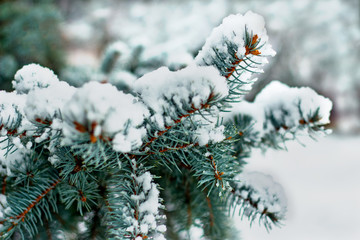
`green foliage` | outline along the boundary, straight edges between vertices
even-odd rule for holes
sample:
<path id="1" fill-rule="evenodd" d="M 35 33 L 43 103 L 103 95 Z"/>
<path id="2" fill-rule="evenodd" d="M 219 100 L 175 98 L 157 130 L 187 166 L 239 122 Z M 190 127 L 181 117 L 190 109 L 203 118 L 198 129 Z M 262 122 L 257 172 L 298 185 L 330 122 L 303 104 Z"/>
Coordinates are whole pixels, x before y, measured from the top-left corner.
<path id="1" fill-rule="evenodd" d="M 222 47 L 204 48 L 196 64 L 212 66 L 197 69 L 214 70 L 229 90 L 228 95 L 221 95 L 221 91 L 209 84 L 209 95 L 200 100 L 193 83 L 198 79 L 186 80 L 187 75 L 180 72 L 166 74 L 183 74 L 181 80 L 188 84 L 189 94 L 184 97 L 174 94 L 169 97 L 161 92 L 159 101 L 164 103 L 161 110 L 156 110 L 135 87 L 114 84 L 122 91 L 133 93 L 131 100 L 143 103 L 146 107 L 141 126 L 132 127 L 132 118 L 122 119 L 126 112 L 120 112 L 119 122 L 124 121 L 122 137 L 128 136 L 128 132 L 141 127 L 145 133 L 139 146 L 118 152 L 113 146 L 116 136 L 106 135 L 105 117 L 97 122 L 85 115 L 97 107 L 95 102 L 79 116 L 66 108 L 61 114 L 53 113 L 53 119 L 28 119 L 26 112 L 14 103 L 3 103 L 0 109 L 0 124 L 5 157 L 0 159 L 7 166 L 1 166 L 0 172 L 4 179 L 2 186 L 0 217 L 2 237 L 6 239 L 16 235 L 24 239 L 48 236 L 84 239 L 164 239 L 164 235 L 169 239 L 188 239 L 192 228 L 201 228 L 205 239 L 233 239 L 234 235 L 229 212 L 240 206 L 240 214 L 248 216 L 253 222 L 258 217 L 267 229 L 280 222 L 283 217 L 284 209 L 280 198 L 270 189 L 276 184 L 263 187 L 251 184 L 251 179 L 243 179 L 243 167 L 253 148 L 277 147 L 278 143 L 288 140 L 278 130 L 279 126 L 293 134 L 304 129 L 323 131 L 320 110 L 313 112 L 304 112 L 300 105 L 296 110 L 303 119 L 288 129 L 283 128 L 282 116 L 291 116 L 290 112 L 283 111 L 275 116 L 275 108 L 265 109 L 265 123 L 271 124 L 273 131 L 262 133 L 269 128 L 264 123 L 260 129 L 255 127 L 256 117 L 238 112 L 225 121 L 220 114 L 231 110 L 231 106 L 240 101 L 251 83 L 251 74 L 260 72 L 262 54 L 259 50 L 266 50 L 265 43 L 245 27 L 238 34 L 243 33 L 243 54 L 237 53 L 238 41 L 236 33 L 220 38 Z M 115 58 L 120 57 L 113 51 L 108 51 L 101 69 L 107 83 L 110 78 Z M 89 100 L 91 96 L 78 94 L 77 99 Z M 22 94 L 13 94 L 26 100 L 26 88 Z M 208 139 L 202 140 L 200 130 L 205 131 Z M 118 109 L 112 109 L 102 115 L 112 115 Z M 66 142 L 66 134 L 71 135 L 71 143 Z M 130 63 L 124 70 L 129 71 L 134 63 Z M 211 51 L 215 53 L 209 57 L 205 55 Z M 163 89 L 165 83 L 155 90 Z M 0 97 L 9 96 L 0 92 Z M 210 133 L 215 134 L 216 138 L 211 138 Z M 107 96 L 101 95 L 100 102 Z M 74 105 L 77 110 L 83 106 Z M 45 99 L 45 104 L 49 104 L 49 99 Z M 86 85 L 99 87 L 104 85 Z M 209 76 L 200 75 L 203 79 Z M 80 76 L 86 81 L 87 77 Z M 75 90 L 69 86 L 68 90 Z"/>

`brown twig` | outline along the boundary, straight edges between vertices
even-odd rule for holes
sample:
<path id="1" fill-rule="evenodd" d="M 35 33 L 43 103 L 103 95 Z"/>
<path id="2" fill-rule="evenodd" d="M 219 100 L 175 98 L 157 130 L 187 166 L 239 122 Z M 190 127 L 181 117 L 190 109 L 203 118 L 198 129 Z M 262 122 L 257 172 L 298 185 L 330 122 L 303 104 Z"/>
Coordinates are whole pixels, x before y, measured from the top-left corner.
<path id="1" fill-rule="evenodd" d="M 6 183 L 6 181 L 7 177 L 6 175 L 3 179 L 2 186 L 2 190 L 1 192 L 4 196 L 6 192 L 7 181 Z"/>
<path id="2" fill-rule="evenodd" d="M 155 141 L 161 136 L 167 132 L 174 126 L 179 123 L 185 118 L 189 117 L 189 116 L 197 111 L 202 110 L 200 109 L 205 109 L 210 107 L 210 102 L 214 97 L 215 96 L 213 92 L 211 92 L 207 100 L 204 104 L 201 104 L 199 108 L 195 108 L 193 105 L 191 110 L 187 111 L 187 113 L 179 116 L 178 117 L 176 120 L 174 120 L 175 125 L 167 126 L 165 126 L 165 130 L 159 131 L 157 134 L 157 136 L 150 138 L 149 141 L 144 144 L 143 147 L 139 148 L 142 150 L 140 151 L 144 151 L 146 147 L 153 143 Z"/>
<path id="3" fill-rule="evenodd" d="M 36 206 L 40 201 L 42 199 L 53 189 L 60 183 L 61 179 L 62 178 L 58 178 L 53 184 L 42 192 L 26 209 L 21 213 L 16 216 L 10 217 L 1 222 L 2 225 L 6 220 L 12 219 L 16 219 L 24 222 L 25 220 L 25 218 L 28 212 Z M 19 222 L 12 222 L 12 225 L 5 231 L 7 232 L 11 231 L 18 223 Z M 1 231 L 0 236 L 1 236 L 5 233 Z"/>
<path id="4" fill-rule="evenodd" d="M 260 55 L 261 53 L 259 50 L 253 47 L 256 43 L 258 39 L 258 35 L 254 35 L 251 42 L 250 46 L 245 46 L 245 51 L 246 49 L 245 56 L 246 56 L 250 54 L 255 55 Z M 224 76 L 227 78 L 231 77 L 234 71 L 235 71 L 237 66 L 244 60 L 239 58 L 238 57 L 235 52 L 235 60 L 231 65 L 233 66 L 228 69 L 225 71 L 229 73 L 228 74 Z"/>

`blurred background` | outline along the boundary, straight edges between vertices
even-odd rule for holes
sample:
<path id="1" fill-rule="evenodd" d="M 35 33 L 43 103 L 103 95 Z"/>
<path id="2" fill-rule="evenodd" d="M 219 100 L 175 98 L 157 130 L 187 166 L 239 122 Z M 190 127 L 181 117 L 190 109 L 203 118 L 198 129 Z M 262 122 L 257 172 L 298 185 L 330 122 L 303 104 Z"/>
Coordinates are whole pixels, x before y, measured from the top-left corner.
<path id="1" fill-rule="evenodd" d="M 268 151 L 265 156 L 257 151 L 249 160 L 248 168 L 270 174 L 284 186 L 289 200 L 288 218 L 281 229 L 276 228 L 269 233 L 257 226 L 249 227 L 249 223 L 235 217 L 234 220 L 242 233 L 243 239 L 305 239 L 310 240 L 327 239 L 359 239 L 360 191 L 360 178 L 357 172 L 360 168 L 360 88 L 360 0 L 212 0 L 208 1 L 192 0 L 101 0 L 0 0 L 0 89 L 11 90 L 11 81 L 16 71 L 24 65 L 34 62 L 52 69 L 61 79 L 79 87 L 87 81 L 105 81 L 124 86 L 146 73 L 165 65 L 174 70 L 187 66 L 201 48 L 213 28 L 221 23 L 222 19 L 230 14 L 243 13 L 249 10 L 261 14 L 265 19 L 270 41 L 277 54 L 266 67 L 265 73 L 258 76 L 259 80 L 246 98 L 251 101 L 262 88 L 272 80 L 279 80 L 291 86 L 309 86 L 333 101 L 332 124 L 333 134 L 325 139 L 305 143 L 306 149 L 302 145 L 290 143 L 287 152 Z"/>

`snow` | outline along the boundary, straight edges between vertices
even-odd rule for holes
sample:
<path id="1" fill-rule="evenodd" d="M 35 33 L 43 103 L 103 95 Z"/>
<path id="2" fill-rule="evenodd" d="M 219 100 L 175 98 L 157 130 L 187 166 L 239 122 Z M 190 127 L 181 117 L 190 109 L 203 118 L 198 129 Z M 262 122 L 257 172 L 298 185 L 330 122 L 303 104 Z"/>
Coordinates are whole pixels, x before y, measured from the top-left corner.
<path id="1" fill-rule="evenodd" d="M 16 73 L 13 85 L 18 94 L 28 94 L 25 108 L 23 106 L 25 98 L 13 93 L 0 92 L 1 106 L 1 121 L 15 115 L 16 107 L 21 113 L 25 109 L 26 116 L 32 120 L 37 118 L 50 119 L 61 114 L 60 111 L 63 107 L 67 122 L 63 125 L 55 121 L 57 130 L 64 125 L 65 144 L 72 144 L 81 133 L 74 128 L 74 121 L 81 124 L 96 137 L 111 137 L 114 151 L 128 152 L 139 147 L 146 132 L 142 125 L 144 120 L 149 114 L 147 108 L 135 97 L 117 91 L 115 87 L 107 84 L 93 83 L 86 84 L 83 88 L 76 90 L 59 81 L 53 71 L 35 64 L 29 64 Z M 221 99 L 228 94 L 228 89 L 224 80 L 214 68 L 191 66 L 177 72 L 170 72 L 167 68 L 162 68 L 136 81 L 134 87 L 142 99 L 153 111 L 152 119 L 161 128 L 173 124 L 173 120 L 190 109 L 202 107 L 213 90 Z M 250 113 L 257 119 L 256 128 L 261 132 L 266 121 L 265 115 L 271 111 L 278 121 L 282 121 L 289 127 L 297 126 L 300 118 L 307 122 L 311 121 L 307 117 L 321 105 L 319 124 L 328 124 L 332 102 L 308 88 L 290 88 L 278 82 L 273 82 L 256 98 L 255 103 L 241 103 L 233 109 L 242 113 Z M 335 186 L 339 194 L 329 193 L 327 200 L 336 202 L 328 203 L 323 219 L 317 222 L 312 218 L 313 212 L 319 210 L 318 206 L 303 209 L 304 218 L 295 224 L 297 231 L 282 239 L 294 239 L 300 236 L 304 239 L 310 238 L 298 233 L 307 234 L 297 225 L 316 231 L 333 216 L 327 213 L 340 215 L 331 224 L 330 230 L 336 229 L 340 226 L 349 229 L 349 224 L 338 224 L 338 219 L 352 218 L 344 213 L 353 211 L 355 216 L 359 215 L 359 205 L 354 204 L 348 209 L 346 204 L 359 202 L 359 193 L 353 199 L 349 189 L 360 180 L 355 171 L 360 165 L 353 159 L 354 168 L 347 170 L 354 174 L 346 174 L 351 179 L 345 184 L 339 184 L 346 180 L 336 174 L 342 170 L 343 162 L 330 174 L 332 178 L 321 187 L 332 191 Z M 244 28 L 258 35 L 263 43 L 268 41 L 263 18 L 249 11 L 246 15 L 233 15 L 225 19 L 222 25 L 215 29 L 196 59 L 197 63 L 202 65 L 214 56 L 213 47 L 227 54 L 227 47 L 224 43 L 223 37 L 239 46 L 237 52 L 239 56 L 245 54 L 244 41 Z M 137 178 L 148 198 L 140 207 L 140 211 L 150 213 L 143 218 L 146 223 L 139 226 L 146 233 L 156 217 L 150 214 L 156 214 L 159 206 L 159 193 L 148 172 Z M 332 142 L 324 147 L 313 144 L 323 150 L 320 154 L 328 154 L 330 146 L 330 155 L 317 166 L 319 170 L 300 179 L 310 191 L 315 183 L 307 178 L 316 179 L 327 171 L 328 161 L 336 156 L 338 161 L 344 159 L 343 155 L 339 155 L 339 143 Z M 197 129 L 194 134 L 197 138 L 199 145 L 220 141 L 224 138 L 222 126 L 215 128 L 212 123 Z M 166 57 L 173 63 L 177 58 L 181 62 L 189 63 L 192 58 L 188 52 L 176 50 L 177 45 L 172 42 L 164 47 L 172 54 Z M 120 71 L 110 76 L 109 81 L 131 88 L 135 77 Z M 313 167 L 318 159 L 307 162 L 313 155 L 306 155 L 307 149 L 303 149 L 299 155 L 292 158 L 285 152 L 286 161 L 300 160 L 307 163 L 304 173 Z M 271 160 L 269 166 L 261 171 L 280 171 L 286 163 L 276 165 Z M 150 60 L 164 45 L 147 51 L 142 57 Z M 2 163 L 6 165 L 14 159 L 20 158 L 17 151 L 6 158 L 1 156 Z M 262 54 L 273 56 L 274 52 L 270 45 L 266 43 L 261 50 Z M 305 195 L 303 190 L 296 200 L 300 200 L 309 195 L 315 197 L 307 204 L 312 204 L 319 190 Z M 285 182 L 300 171 L 290 167 L 291 172 L 287 167 Z M 357 236 L 359 232 L 351 229 L 344 231 L 351 237 Z M 35 141 L 39 142 L 47 138 L 50 134 L 46 131 Z M 137 201 L 145 200 L 145 194 L 131 197 Z M 334 233 L 325 237 L 337 236 L 341 240 L 345 234 Z M 283 109 L 292 113 L 283 120 Z M 14 137 L 13 142 L 19 147 L 20 139 Z M 245 184 L 253 179 L 244 174 Z M 241 76 L 245 80 L 249 79 L 251 74 L 247 73 Z M 266 239 L 266 237 L 248 237 L 243 239 Z M 169 105 L 165 98 L 173 100 L 174 105 Z M 350 141 L 350 145 L 358 146 L 359 141 L 355 138 L 356 144 Z M 345 193 L 346 200 L 340 199 L 341 193 Z M 302 185 L 298 184 L 294 191 L 298 192 Z M 156 228 L 165 231 L 164 224 Z M 270 178 L 262 178 L 263 182 L 268 183 Z M 353 149 L 344 148 L 349 155 Z M 88 40 L 91 33 L 82 35 Z M 298 110 L 298 105 L 302 113 L 310 113 L 302 116 Z M 251 169 L 256 160 L 247 165 Z M 247 196 L 248 192 L 241 192 L 241 196 Z M 321 234 L 315 235 L 316 239 L 321 239 Z M 95 121 L 96 125 L 93 129 L 89 129 Z M 258 58 L 263 64 L 267 60 Z M 58 160 L 52 157 L 52 163 Z M 116 46 L 120 53 L 121 46 Z M 262 163 L 257 167 L 267 166 Z M 355 217 L 351 222 L 357 222 Z M 29 141 L 27 147 L 31 147 Z M 259 206 L 265 207 L 265 203 Z"/>
<path id="2" fill-rule="evenodd" d="M 140 176 L 136 178 L 137 182 L 142 185 L 144 191 L 147 192 L 151 189 L 151 182 L 152 178 L 150 172 L 146 172 Z"/>
<path id="3" fill-rule="evenodd" d="M 349 137 L 331 135 L 316 142 L 312 141 L 306 142 L 305 148 L 296 142 L 287 142 L 288 151 L 282 151 L 268 150 L 264 156 L 260 150 L 253 153 L 245 168 L 249 171 L 259 171 L 266 174 L 270 174 L 274 179 L 282 185 L 288 200 L 288 207 L 283 227 L 275 227 L 268 233 L 262 225 L 254 224 L 250 228 L 250 223 L 245 219 L 241 221 L 237 215 L 234 220 L 240 231 L 242 239 L 283 240 L 336 240 L 340 239 L 357 240 L 360 235 L 359 225 L 360 205 L 360 191 L 359 187 L 360 179 L 358 172 L 360 165 L 358 157 L 360 153 L 358 146 L 360 145 L 360 136 Z"/>
<path id="4" fill-rule="evenodd" d="M 55 154 L 51 155 L 48 159 L 48 160 L 51 164 L 55 166 L 59 163 L 60 163 L 61 160 L 60 157 L 59 157 Z"/>
<path id="5" fill-rule="evenodd" d="M 18 148 L 17 150 L 13 149 L 7 154 L 7 145 L 8 141 L 4 140 L 7 138 L 1 136 L 0 140 L 1 141 L 0 146 L 0 175 L 5 176 L 14 176 L 13 172 L 14 170 L 18 171 L 25 167 L 24 165 L 26 160 L 28 160 L 28 155 L 30 151 L 27 149 L 23 147 Z M 14 138 L 18 140 L 20 139 L 18 138 Z"/>
<path id="6" fill-rule="evenodd" d="M 42 134 L 38 137 L 35 140 L 36 143 L 40 143 L 51 137 L 52 134 L 50 133 L 52 133 L 50 128 L 46 128 Z"/>
<path id="7" fill-rule="evenodd" d="M 225 137 L 224 133 L 225 127 L 223 126 L 219 126 L 217 127 L 213 125 L 215 124 L 206 124 L 208 125 L 201 126 L 197 129 L 194 131 L 195 142 L 199 143 L 199 146 L 204 146 L 210 142 L 214 143 L 219 142 L 225 139 Z"/>
<path id="8" fill-rule="evenodd" d="M 148 192 L 148 199 L 144 202 L 140 204 L 139 208 L 139 212 L 144 213 L 146 212 L 150 214 L 154 214 L 154 215 L 158 213 L 159 203 L 159 192 L 156 187 L 155 184 L 150 190 L 146 191 L 145 190 L 143 191 Z M 146 221 L 146 219 L 150 219 L 149 217 L 145 218 L 144 216 L 144 220 Z M 155 218 L 154 219 L 155 221 Z"/>
<path id="9" fill-rule="evenodd" d="M 7 199 L 6 195 L 2 194 L 0 194 L 0 219 L 3 219 L 4 218 L 4 214 L 6 214 L 10 211 L 11 211 L 10 207 L 8 207 Z M 0 227 L 2 227 L 2 225 L 0 222 Z"/>
<path id="10" fill-rule="evenodd" d="M 145 117 L 149 114 L 146 107 L 133 96 L 119 91 L 113 86 L 109 84 L 103 84 L 96 82 L 89 82 L 77 90 L 69 101 L 65 105 L 63 111 L 64 124 L 63 129 L 64 138 L 62 143 L 65 145 L 70 145 L 79 139 L 79 136 L 84 133 L 76 128 L 75 124 L 80 124 L 87 131 L 98 136 L 100 131 L 102 137 L 111 139 L 113 138 L 112 144 L 115 151 L 124 152 L 128 152 L 139 147 L 142 143 L 142 138 L 146 133 L 145 128 L 141 127 Z"/>
<path id="11" fill-rule="evenodd" d="M 29 122 L 27 118 L 24 115 L 24 110 L 26 99 L 26 94 L 17 94 L 14 92 L 10 92 L 0 91 L 0 136 L 4 136 L 10 131 L 16 130 L 17 134 L 20 134 L 26 131 L 26 133 L 30 135 L 32 130 L 34 129 L 33 124 Z"/>
<path id="12" fill-rule="evenodd" d="M 232 43 L 236 45 L 236 54 L 239 59 L 244 58 L 246 52 L 245 45 L 245 31 L 246 31 L 254 36 L 257 35 L 259 39 L 259 46 L 261 46 L 261 56 L 274 56 L 275 52 L 268 42 L 268 38 L 265 27 L 265 22 L 262 16 L 261 16 L 250 11 L 243 15 L 239 14 L 235 15 L 231 15 L 225 18 L 220 26 L 214 28 L 211 34 L 207 39 L 205 44 L 202 49 L 196 57 L 196 63 L 199 65 L 212 65 L 211 62 L 219 55 L 229 56 L 227 43 Z M 231 62 L 231 60 L 228 56 L 226 62 Z M 256 60 L 262 61 L 263 57 Z"/>
<path id="13" fill-rule="evenodd" d="M 12 127 L 12 124 L 22 120 L 23 119 L 21 115 L 23 111 L 25 103 L 25 97 L 21 95 L 17 95 L 16 93 L 12 92 L 0 91 L 0 125 L 3 125 L 4 128 L 8 128 L 8 129 Z"/>
<path id="14" fill-rule="evenodd" d="M 148 235 L 150 231 L 150 237 L 154 237 L 154 239 L 162 239 L 162 233 L 166 231 L 166 226 L 158 223 L 162 221 L 165 216 L 159 214 L 159 208 L 162 206 L 160 202 L 161 200 L 159 197 L 160 192 L 157 188 L 157 185 L 153 182 L 153 178 L 150 172 L 146 172 L 138 176 L 133 176 L 137 184 L 140 188 L 140 192 L 136 194 L 131 195 L 131 199 L 135 201 L 136 205 L 138 205 L 138 218 L 137 220 L 130 218 L 129 219 L 131 225 L 127 228 L 127 231 L 133 232 L 139 228 L 141 234 Z"/>
<path id="15" fill-rule="evenodd" d="M 332 109 L 332 103 L 329 99 L 317 94 L 315 91 L 307 87 L 303 87 L 299 88 L 295 87 L 289 87 L 286 85 L 277 81 L 272 81 L 258 94 L 254 102 L 252 103 L 244 101 L 242 102 L 232 104 L 231 112 L 222 113 L 223 118 L 228 121 L 233 119 L 239 113 L 252 116 L 254 120 L 253 128 L 258 132 L 262 134 L 259 137 L 277 129 L 274 125 L 274 121 L 281 126 L 286 126 L 291 131 L 295 131 L 298 126 L 303 125 L 298 121 L 303 120 L 307 124 L 311 126 L 315 124 L 320 126 L 330 123 L 330 113 Z M 311 116 L 319 109 L 318 116 L 320 118 L 315 121 L 311 120 Z M 274 118 L 270 120 L 270 114 Z"/>
<path id="16" fill-rule="evenodd" d="M 285 122 L 286 126 L 290 127 L 298 124 L 299 119 L 303 119 L 307 122 L 310 121 L 309 117 L 319 108 L 319 113 L 320 119 L 316 122 L 320 125 L 322 125 L 330 123 L 330 112 L 332 108 L 332 103 L 329 99 L 317 94 L 315 91 L 308 87 L 304 87 L 298 88 L 294 87 L 290 87 L 278 81 L 273 81 L 265 87 L 257 96 L 254 103 L 261 104 L 272 111 L 276 119 L 280 122 L 280 118 L 285 116 L 280 112 L 275 112 L 274 110 L 280 111 L 282 109 L 289 113 L 286 117 Z M 298 106 L 303 114 L 301 116 L 297 108 Z"/>
<path id="17" fill-rule="evenodd" d="M 331 97 L 334 102 L 338 103 L 342 97 L 347 103 L 343 106 L 337 105 L 336 125 L 345 128 L 340 131 L 348 133 L 360 129 L 359 121 L 346 121 L 351 115 L 357 117 L 359 113 L 358 101 L 354 101 L 357 97 L 357 87 L 360 74 L 359 61 L 359 54 L 354 54 L 354 49 L 358 49 L 360 36 L 358 12 L 358 1 L 329 0 L 325 1 L 299 0 L 275 0 L 271 1 L 232 1 L 231 12 L 243 12 L 250 9 L 259 13 L 266 19 L 269 36 L 277 51 L 282 52 L 272 64 L 270 76 L 264 76 L 268 80 L 274 78 L 286 81 L 290 75 L 292 83 L 308 85 L 320 90 L 324 94 Z M 336 57 L 334 57 L 334 49 L 336 49 Z"/>
<path id="18" fill-rule="evenodd" d="M 201 67 L 193 65 L 178 71 L 172 72 L 165 67 L 160 68 L 143 76 L 134 83 L 134 90 L 138 92 L 145 104 L 154 112 L 151 119 L 160 129 L 164 129 L 165 125 L 170 126 L 174 124 L 174 120 L 178 119 L 180 115 L 185 114 L 189 111 L 195 109 L 199 109 L 208 102 L 209 97 L 213 95 L 219 99 L 224 98 L 228 93 L 228 88 L 224 77 L 220 76 L 219 72 L 213 66 L 205 67 Z"/>
<path id="19" fill-rule="evenodd" d="M 108 78 L 107 77 L 108 82 L 115 86 L 119 89 L 124 89 L 124 91 L 132 88 L 133 83 L 134 83 L 137 78 L 136 76 L 131 73 L 127 71 L 117 70 L 113 71 L 112 71 Z"/>
<path id="20" fill-rule="evenodd" d="M 45 88 L 59 81 L 59 80 L 52 70 L 45 67 L 43 67 L 38 64 L 29 64 L 24 66 L 16 72 L 14 81 L 12 81 L 13 87 L 17 93 L 21 94 L 25 94 L 34 89 L 39 88 Z"/>
<path id="21" fill-rule="evenodd" d="M 240 181 L 237 183 L 235 195 L 241 195 L 240 203 L 242 203 L 242 199 L 250 198 L 253 202 L 257 202 L 258 205 L 257 208 L 260 213 L 265 209 L 267 209 L 267 211 L 275 214 L 277 218 L 283 218 L 286 212 L 286 198 L 283 189 L 279 183 L 275 182 L 272 177 L 259 172 L 251 171 L 245 171 L 235 177 L 235 179 Z M 243 209 L 245 215 L 250 217 L 253 210 L 253 207 L 249 204 L 244 203 L 245 208 Z"/>
<path id="22" fill-rule="evenodd" d="M 201 223 L 199 219 L 195 219 L 195 221 L 193 225 L 192 224 L 189 230 L 189 233 L 185 232 L 187 231 L 180 232 L 180 235 L 182 238 L 183 239 L 195 240 L 204 239 L 202 236 L 204 235 L 204 231 L 203 228 L 197 226 L 201 226 Z"/>
<path id="23" fill-rule="evenodd" d="M 61 110 L 66 102 L 71 98 L 75 91 L 75 88 L 70 86 L 65 82 L 61 81 L 46 88 L 37 88 L 29 92 L 26 99 L 25 110 L 26 117 L 31 121 L 36 121 L 36 119 L 52 121 L 55 116 L 59 118 L 61 114 Z"/>

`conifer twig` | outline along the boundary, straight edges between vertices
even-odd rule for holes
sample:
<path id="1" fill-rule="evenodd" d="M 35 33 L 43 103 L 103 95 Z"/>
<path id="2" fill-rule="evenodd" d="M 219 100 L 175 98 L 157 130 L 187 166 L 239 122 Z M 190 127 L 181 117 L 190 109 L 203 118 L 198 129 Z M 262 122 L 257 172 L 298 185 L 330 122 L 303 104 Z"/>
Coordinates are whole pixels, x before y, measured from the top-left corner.
<path id="1" fill-rule="evenodd" d="M 192 106 L 192 109 L 187 111 L 187 114 L 180 115 L 176 120 L 174 120 L 175 125 L 165 126 L 165 130 L 159 131 L 156 136 L 153 137 L 140 148 L 140 151 L 144 151 L 146 148 L 147 147 L 154 142 L 161 136 L 167 132 L 177 124 L 181 122 L 183 119 L 188 117 L 193 114 L 197 111 L 200 111 L 201 109 L 205 109 L 210 107 L 211 100 L 214 98 L 214 94 L 212 93 L 211 92 L 206 102 L 201 104 L 199 108 L 194 108 L 196 107 Z"/>

